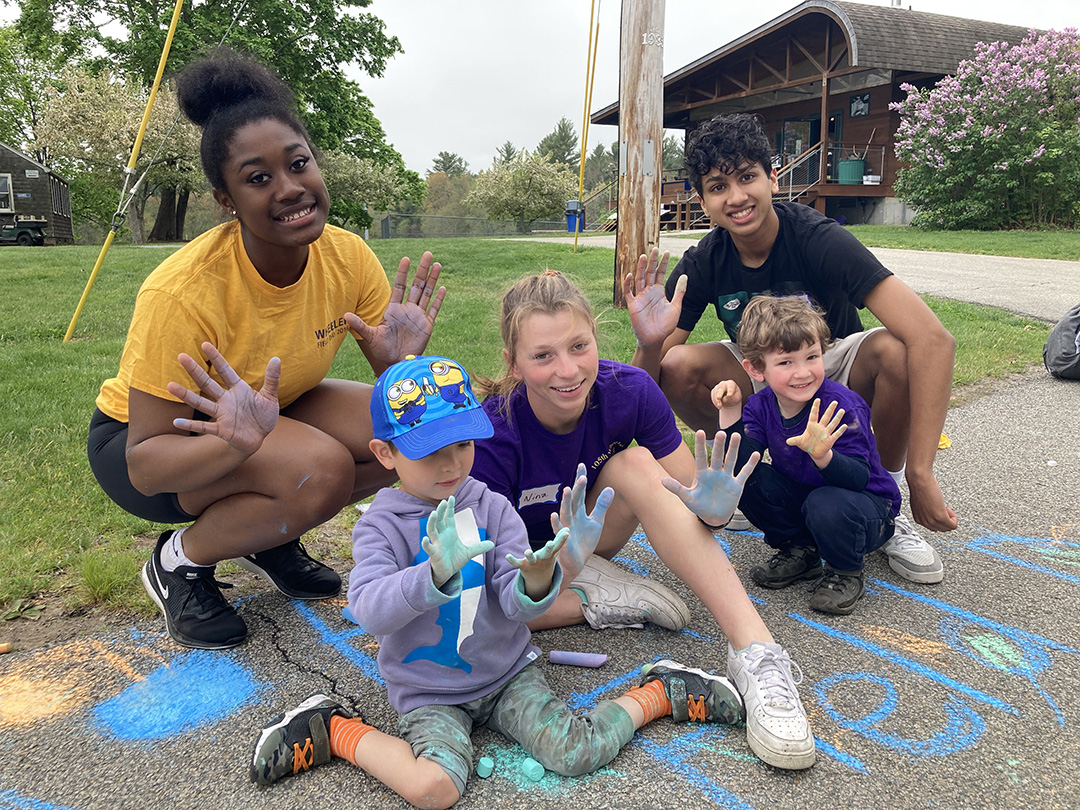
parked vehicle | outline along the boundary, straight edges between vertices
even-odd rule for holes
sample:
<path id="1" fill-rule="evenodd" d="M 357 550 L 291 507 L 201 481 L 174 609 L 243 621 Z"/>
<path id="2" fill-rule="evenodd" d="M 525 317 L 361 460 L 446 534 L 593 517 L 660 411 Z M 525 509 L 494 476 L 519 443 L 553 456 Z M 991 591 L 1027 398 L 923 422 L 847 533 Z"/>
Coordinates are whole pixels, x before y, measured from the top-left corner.
<path id="1" fill-rule="evenodd" d="M 44 217 L 25 215 L 0 215 L 0 243 L 12 243 L 21 246 L 42 246 L 45 241 L 45 229 L 47 222 Z"/>

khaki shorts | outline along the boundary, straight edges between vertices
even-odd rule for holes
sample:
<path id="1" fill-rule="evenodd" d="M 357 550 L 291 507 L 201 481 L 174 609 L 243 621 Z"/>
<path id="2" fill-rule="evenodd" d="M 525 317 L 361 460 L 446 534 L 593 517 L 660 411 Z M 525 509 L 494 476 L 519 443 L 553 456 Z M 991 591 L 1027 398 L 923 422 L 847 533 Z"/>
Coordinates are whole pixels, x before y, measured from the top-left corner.
<path id="1" fill-rule="evenodd" d="M 868 336 L 884 329 L 886 327 L 877 327 L 872 329 L 859 332 L 837 340 L 826 350 L 823 357 L 826 376 L 831 380 L 847 387 L 851 368 L 862 344 Z M 741 363 L 744 358 L 735 343 L 726 340 L 721 342 L 735 357 Z M 756 393 L 766 387 L 766 383 L 751 379 Z"/>

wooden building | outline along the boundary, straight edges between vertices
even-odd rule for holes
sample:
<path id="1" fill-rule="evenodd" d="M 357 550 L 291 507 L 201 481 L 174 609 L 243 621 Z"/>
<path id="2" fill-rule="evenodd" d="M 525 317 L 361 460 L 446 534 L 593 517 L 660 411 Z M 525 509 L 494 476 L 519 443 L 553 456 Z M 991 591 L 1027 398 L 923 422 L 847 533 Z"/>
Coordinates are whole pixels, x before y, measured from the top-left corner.
<path id="1" fill-rule="evenodd" d="M 53 173 L 50 169 L 15 149 L 0 142 L 0 225 L 14 222 L 16 217 L 27 217 L 37 220 L 44 220 L 45 244 L 69 243 L 73 241 L 73 232 L 69 188 L 67 182 Z"/>
<path id="2" fill-rule="evenodd" d="M 940 15 L 898 7 L 837 0 L 809 0 L 664 78 L 664 128 L 692 132 L 701 122 L 719 114 L 747 112 L 759 115 L 775 144 L 774 164 L 780 173 L 781 199 L 796 199 L 850 223 L 907 224 L 911 212 L 892 193 L 898 166 L 893 146 L 900 119 L 889 103 L 907 98 L 900 85 L 932 86 L 972 55 L 977 42 L 1005 41 L 1017 45 L 1029 32 L 1024 28 Z M 676 184 L 662 202 L 670 211 L 665 220 L 675 227 L 707 227 L 692 192 L 678 191 Z M 617 102 L 592 114 L 594 124 L 618 124 Z"/>

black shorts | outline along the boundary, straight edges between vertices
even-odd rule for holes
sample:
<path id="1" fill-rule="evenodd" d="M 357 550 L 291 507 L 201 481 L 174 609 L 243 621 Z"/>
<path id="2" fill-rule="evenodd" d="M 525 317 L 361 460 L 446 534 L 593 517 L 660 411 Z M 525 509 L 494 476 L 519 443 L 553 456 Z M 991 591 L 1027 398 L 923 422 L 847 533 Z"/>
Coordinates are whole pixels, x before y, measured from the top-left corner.
<path id="1" fill-rule="evenodd" d="M 155 522 L 170 524 L 193 522 L 196 518 L 182 509 L 176 493 L 163 493 L 152 496 L 144 495 L 134 488 L 129 478 L 125 454 L 128 434 L 128 424 L 114 419 L 95 409 L 90 422 L 87 449 L 91 470 L 105 493 L 118 505 L 126 511 L 138 517 Z"/>

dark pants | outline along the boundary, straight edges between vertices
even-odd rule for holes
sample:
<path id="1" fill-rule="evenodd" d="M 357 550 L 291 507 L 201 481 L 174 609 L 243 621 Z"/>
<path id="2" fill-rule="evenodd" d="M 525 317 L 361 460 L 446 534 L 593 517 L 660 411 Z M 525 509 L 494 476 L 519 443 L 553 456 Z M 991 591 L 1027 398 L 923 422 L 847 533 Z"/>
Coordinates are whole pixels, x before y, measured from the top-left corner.
<path id="1" fill-rule="evenodd" d="M 891 502 L 874 494 L 829 486 L 811 487 L 799 483 L 765 463 L 758 465 L 748 480 L 739 507 L 749 520 L 763 532 L 765 541 L 772 548 L 780 550 L 796 547 L 814 546 L 827 566 L 839 571 L 852 572 L 862 571 L 864 555 L 880 548 L 893 534 L 895 526 Z"/>

